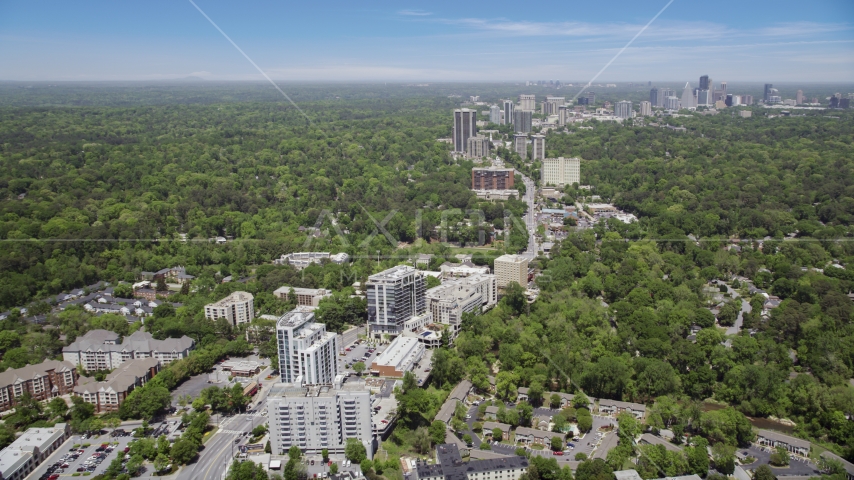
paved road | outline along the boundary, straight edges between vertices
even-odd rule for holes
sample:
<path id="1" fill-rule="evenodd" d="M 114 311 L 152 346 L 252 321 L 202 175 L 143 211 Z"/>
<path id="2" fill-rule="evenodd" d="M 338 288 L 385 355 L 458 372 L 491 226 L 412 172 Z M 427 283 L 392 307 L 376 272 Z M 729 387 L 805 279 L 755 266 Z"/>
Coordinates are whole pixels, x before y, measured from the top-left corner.
<path id="1" fill-rule="evenodd" d="M 243 432 L 248 432 L 258 425 L 266 422 L 266 417 L 259 413 L 253 414 L 240 414 L 222 419 L 213 417 L 220 422 L 220 429 L 207 441 L 196 462 L 182 468 L 177 475 L 177 480 L 187 480 L 202 479 L 217 480 L 223 477 L 226 468 L 237 454 L 239 445 L 247 443 L 249 436 L 243 436 Z M 241 439 L 236 444 L 235 439 Z"/>
<path id="2" fill-rule="evenodd" d="M 726 286 L 733 299 L 741 299 L 742 305 L 735 324 L 727 329 L 726 334 L 729 335 L 737 335 L 741 331 L 743 323 L 743 314 L 752 312 L 752 307 L 748 301 L 741 297 L 739 293 L 727 284 Z"/>
<path id="3" fill-rule="evenodd" d="M 535 200 L 536 190 L 536 186 L 534 181 L 517 170 L 514 173 L 520 175 L 526 187 L 526 192 L 523 198 L 528 204 L 528 210 L 525 216 L 525 222 L 529 236 L 528 249 L 521 255 L 527 258 L 532 259 L 536 257 L 538 251 L 538 247 L 536 237 L 536 220 L 535 211 L 536 205 Z"/>

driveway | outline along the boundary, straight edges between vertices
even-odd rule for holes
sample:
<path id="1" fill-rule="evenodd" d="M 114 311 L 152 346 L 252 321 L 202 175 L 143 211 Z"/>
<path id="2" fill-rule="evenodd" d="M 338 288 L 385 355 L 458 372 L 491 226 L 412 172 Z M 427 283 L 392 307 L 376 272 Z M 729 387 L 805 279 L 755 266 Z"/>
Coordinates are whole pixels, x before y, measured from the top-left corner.
<path id="1" fill-rule="evenodd" d="M 726 335 L 737 335 L 741 331 L 743 323 L 743 317 L 745 313 L 751 313 L 752 308 L 749 302 L 740 296 L 740 294 L 729 285 L 725 284 L 729 293 L 733 299 L 740 299 L 741 303 L 741 309 L 733 326 L 727 328 Z"/>

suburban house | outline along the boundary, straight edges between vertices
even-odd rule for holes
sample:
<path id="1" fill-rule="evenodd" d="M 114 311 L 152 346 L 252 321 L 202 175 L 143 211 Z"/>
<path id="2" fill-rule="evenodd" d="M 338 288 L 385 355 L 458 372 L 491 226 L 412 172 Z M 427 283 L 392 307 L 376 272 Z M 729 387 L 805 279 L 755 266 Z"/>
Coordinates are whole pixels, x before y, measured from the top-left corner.
<path id="1" fill-rule="evenodd" d="M 640 420 L 645 416 L 646 410 L 645 405 L 636 403 L 611 400 L 600 399 L 599 404 L 599 414 L 615 416 L 625 411 L 630 413 Z"/>
<path id="2" fill-rule="evenodd" d="M 73 362 L 49 360 L 39 364 L 26 366 L 16 369 L 8 369 L 0 374 L 0 411 L 7 411 L 16 405 L 16 399 L 20 397 L 26 392 L 30 393 L 34 399 L 41 401 L 63 395 L 70 394 L 78 378 L 78 373 Z"/>
<path id="3" fill-rule="evenodd" d="M 485 417 L 488 418 L 497 418 L 497 415 L 501 407 L 497 406 L 487 406 L 485 410 Z"/>
<path id="4" fill-rule="evenodd" d="M 508 439 L 510 435 L 511 429 L 511 425 L 495 422 L 488 421 L 483 423 L 483 427 L 482 434 L 484 438 L 487 436 L 492 436 L 493 429 L 497 428 L 502 431 L 502 435 L 504 439 Z"/>
<path id="5" fill-rule="evenodd" d="M 808 457 L 811 446 L 810 442 L 790 436 L 767 430 L 758 430 L 756 443 L 759 445 L 773 448 L 782 447 L 793 454 L 804 457 Z"/>
<path id="6" fill-rule="evenodd" d="M 518 444 L 526 444 L 545 445 L 547 446 L 553 437 L 558 437 L 563 441 L 565 437 L 565 433 L 551 432 L 525 427 L 518 427 L 515 432 L 515 439 Z"/>
<path id="7" fill-rule="evenodd" d="M 80 377 L 78 384 L 73 390 L 75 395 L 79 396 L 85 401 L 94 405 L 96 413 L 117 411 L 130 392 L 143 385 L 156 375 L 159 369 L 160 361 L 155 358 L 141 358 L 127 361 L 108 375 L 104 381 L 99 382 L 89 377 Z"/>

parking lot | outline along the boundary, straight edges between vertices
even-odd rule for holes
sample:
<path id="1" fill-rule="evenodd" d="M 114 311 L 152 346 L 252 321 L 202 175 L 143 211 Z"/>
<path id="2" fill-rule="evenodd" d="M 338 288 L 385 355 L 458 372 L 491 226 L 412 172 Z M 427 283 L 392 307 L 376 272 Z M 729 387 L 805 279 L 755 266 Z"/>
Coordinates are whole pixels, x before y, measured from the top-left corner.
<path id="1" fill-rule="evenodd" d="M 382 346 L 377 347 L 374 352 L 369 353 L 369 349 L 373 349 L 375 347 L 364 343 L 359 344 L 346 347 L 346 348 L 350 348 L 350 351 L 344 351 L 344 355 L 339 355 L 339 358 L 342 362 L 342 371 L 347 374 L 354 373 L 352 366 L 356 362 L 361 361 L 365 363 L 366 371 L 369 369 L 372 362 L 386 347 Z"/>
<path id="2" fill-rule="evenodd" d="M 772 471 L 777 476 L 796 475 L 796 476 L 819 475 L 820 473 L 814 465 L 806 459 L 792 455 L 788 467 L 774 467 L 769 464 L 772 450 L 766 447 L 752 445 L 745 449 L 738 450 L 748 456 L 755 458 L 756 461 L 748 465 L 744 465 L 744 470 L 753 470 L 764 464 L 768 464 Z"/>
<path id="3" fill-rule="evenodd" d="M 112 437 L 110 433 L 90 438 L 78 435 L 74 435 L 68 440 L 31 473 L 28 478 L 35 479 L 47 479 L 52 475 L 69 476 L 74 473 L 90 472 L 93 476 L 103 473 L 114 459 L 119 455 L 125 455 L 124 450 L 133 439 L 132 435 Z M 111 448 L 103 448 L 102 444 L 108 444 Z M 77 448 L 71 448 L 75 445 L 81 445 Z M 81 446 L 91 444 L 87 447 Z"/>

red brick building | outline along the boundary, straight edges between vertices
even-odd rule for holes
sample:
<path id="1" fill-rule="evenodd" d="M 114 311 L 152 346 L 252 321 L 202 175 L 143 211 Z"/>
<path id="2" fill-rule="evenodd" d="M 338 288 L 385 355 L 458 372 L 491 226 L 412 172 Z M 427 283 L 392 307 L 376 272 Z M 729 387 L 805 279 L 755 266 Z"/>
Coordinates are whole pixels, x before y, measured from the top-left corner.
<path id="1" fill-rule="evenodd" d="M 78 378 L 76 366 L 69 362 L 63 361 L 48 360 L 39 364 L 26 366 L 18 369 L 9 369 L 4 372 L 0 373 L 0 411 L 9 410 L 17 404 L 17 398 L 21 397 L 25 392 L 29 392 L 35 399 L 40 401 L 71 393 Z"/>
<path id="2" fill-rule="evenodd" d="M 515 174 L 513 169 L 509 168 L 497 168 L 493 167 L 489 168 L 472 168 L 472 190 L 499 190 L 512 189 L 514 185 Z"/>

